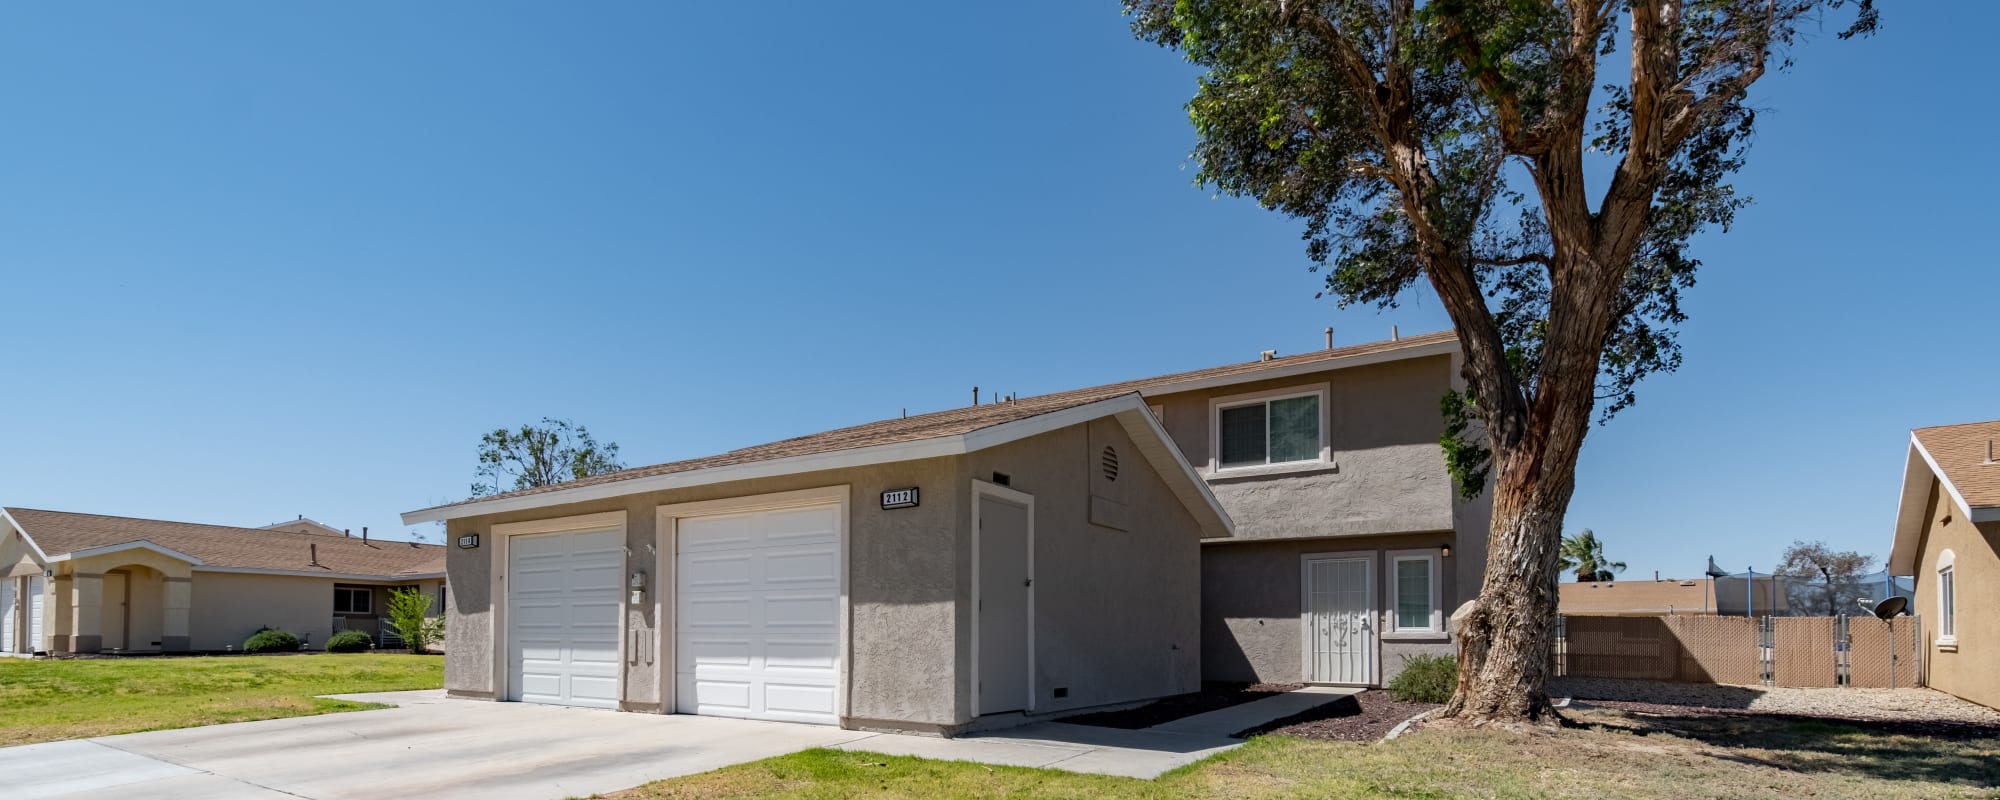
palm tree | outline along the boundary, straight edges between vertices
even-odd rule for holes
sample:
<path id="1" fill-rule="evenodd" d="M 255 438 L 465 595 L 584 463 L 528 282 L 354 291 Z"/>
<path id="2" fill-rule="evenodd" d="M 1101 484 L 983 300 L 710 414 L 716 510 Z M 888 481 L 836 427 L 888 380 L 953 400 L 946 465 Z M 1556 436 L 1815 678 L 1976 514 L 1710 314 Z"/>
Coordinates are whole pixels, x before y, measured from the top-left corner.
<path id="1" fill-rule="evenodd" d="M 1627 566 L 1624 562 L 1608 561 L 1604 555 L 1602 543 L 1590 529 L 1584 529 L 1580 533 L 1563 538 L 1559 556 L 1561 568 L 1566 571 L 1573 571 L 1579 582 L 1609 581 L 1614 579 L 1615 573 L 1624 571 Z"/>

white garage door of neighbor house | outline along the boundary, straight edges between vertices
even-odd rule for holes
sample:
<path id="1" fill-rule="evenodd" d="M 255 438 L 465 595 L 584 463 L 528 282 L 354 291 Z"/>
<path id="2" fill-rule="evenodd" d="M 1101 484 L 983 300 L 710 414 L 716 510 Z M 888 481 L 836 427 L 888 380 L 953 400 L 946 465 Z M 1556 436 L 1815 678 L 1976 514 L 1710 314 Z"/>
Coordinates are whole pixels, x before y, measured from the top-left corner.
<path id="1" fill-rule="evenodd" d="M 624 542 L 618 530 L 516 535 L 508 538 L 507 613 L 509 664 L 508 700 L 615 709 L 619 698 L 622 572 L 624 564 Z"/>
<path id="2" fill-rule="evenodd" d="M 738 514 L 684 518 L 677 520 L 676 589 L 676 711 L 686 713 L 837 725 L 837 682 L 839 670 L 839 593 L 841 506 L 829 505 Z"/>
<path id="3" fill-rule="evenodd" d="M 16 598 L 16 587 L 19 581 L 12 578 L 0 579 L 0 652 L 12 652 L 16 651 L 15 619 L 20 615 L 17 609 Z"/>
<path id="4" fill-rule="evenodd" d="M 48 648 L 44 640 L 45 579 L 41 577 L 31 577 L 28 584 L 30 594 L 26 606 L 29 615 L 27 628 L 29 636 L 23 652 L 31 653 L 44 651 Z"/>

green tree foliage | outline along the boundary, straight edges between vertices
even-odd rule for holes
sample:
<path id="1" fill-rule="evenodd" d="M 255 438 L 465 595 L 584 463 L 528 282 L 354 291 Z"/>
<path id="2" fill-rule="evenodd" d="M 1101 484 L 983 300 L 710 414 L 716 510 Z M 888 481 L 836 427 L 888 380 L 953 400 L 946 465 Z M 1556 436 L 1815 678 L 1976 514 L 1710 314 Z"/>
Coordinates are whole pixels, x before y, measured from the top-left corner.
<path id="1" fill-rule="evenodd" d="M 476 497 L 508 491 L 544 486 L 590 476 L 620 471 L 625 467 L 617 461 L 618 445 L 614 443 L 598 443 L 586 428 L 567 420 L 544 418 L 539 425 L 523 425 L 517 430 L 497 429 L 482 436 L 475 482 L 471 493 Z"/>
<path id="2" fill-rule="evenodd" d="M 440 613 L 436 616 L 432 616 L 431 599 L 425 592 L 415 588 L 400 588 L 391 591 L 384 621 L 402 640 L 412 653 L 424 653 L 433 645 L 442 643 L 445 635 L 445 617 Z"/>
<path id="3" fill-rule="evenodd" d="M 1872 32 L 1879 20 L 1869 0 L 1122 0 L 1137 37 L 1179 51 L 1203 71 L 1189 104 L 1198 182 L 1301 220 L 1308 259 L 1339 303 L 1392 306 L 1421 280 L 1427 282 L 1455 323 L 1469 398 L 1447 398 L 1446 450 L 1461 493 L 1490 480 L 1494 508 L 1485 581 L 1458 632 L 1460 686 L 1446 716 L 1477 721 L 1553 718 L 1545 690 L 1560 539 L 1579 453 L 1590 425 L 1631 406 L 1642 378 L 1679 367 L 1682 300 L 1700 265 L 1688 245 L 1701 230 L 1729 227 L 1747 200 L 1732 185 L 1757 121 L 1748 91 L 1769 69 L 1788 67 L 1791 51 L 1836 8 L 1856 12 L 1841 38 Z"/>
<path id="4" fill-rule="evenodd" d="M 1573 572 L 1578 582 L 1598 582 L 1614 580 L 1616 574 L 1624 571 L 1627 567 L 1625 562 L 1607 560 L 1604 551 L 1603 544 L 1590 529 L 1584 529 L 1578 534 L 1564 537 L 1558 554 L 1560 567 L 1564 571 Z"/>

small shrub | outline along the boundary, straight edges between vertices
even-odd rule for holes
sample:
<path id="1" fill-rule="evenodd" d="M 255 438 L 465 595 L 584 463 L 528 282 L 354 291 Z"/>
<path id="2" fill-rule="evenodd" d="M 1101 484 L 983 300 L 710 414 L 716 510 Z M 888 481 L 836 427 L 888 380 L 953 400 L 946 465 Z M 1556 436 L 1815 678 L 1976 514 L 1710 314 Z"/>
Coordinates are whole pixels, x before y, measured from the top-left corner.
<path id="1" fill-rule="evenodd" d="M 266 628 L 255 633 L 244 642 L 243 651 L 249 653 L 295 652 L 300 651 L 300 640 L 293 634 L 282 630 Z"/>
<path id="2" fill-rule="evenodd" d="M 1402 702 L 1425 703 L 1444 703 L 1450 700 L 1456 688 L 1456 664 L 1453 658 L 1436 655 L 1421 655 L 1404 658 L 1404 668 L 1387 686 L 1394 700 Z"/>
<path id="3" fill-rule="evenodd" d="M 363 652 L 369 650 L 373 644 L 369 635 L 362 631 L 356 630 L 343 630 L 332 635 L 325 644 L 326 651 L 336 653 Z"/>

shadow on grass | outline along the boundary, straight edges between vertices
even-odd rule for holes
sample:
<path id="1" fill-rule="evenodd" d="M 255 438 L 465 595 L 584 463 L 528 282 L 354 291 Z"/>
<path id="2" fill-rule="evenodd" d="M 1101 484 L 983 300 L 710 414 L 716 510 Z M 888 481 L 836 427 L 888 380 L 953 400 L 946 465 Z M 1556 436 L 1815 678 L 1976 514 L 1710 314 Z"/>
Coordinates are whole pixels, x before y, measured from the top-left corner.
<path id="1" fill-rule="evenodd" d="M 1629 715 L 1612 721 L 1594 716 L 1576 721 L 1582 727 L 1644 736 L 1660 732 L 1708 745 L 1711 758 L 1799 772 L 1834 772 L 1888 780 L 1933 782 L 1987 788 L 2000 787 L 2000 727 L 1946 722 L 1905 722 L 1841 720 L 1785 715 L 1690 714 Z"/>

